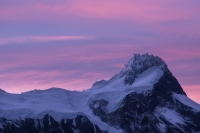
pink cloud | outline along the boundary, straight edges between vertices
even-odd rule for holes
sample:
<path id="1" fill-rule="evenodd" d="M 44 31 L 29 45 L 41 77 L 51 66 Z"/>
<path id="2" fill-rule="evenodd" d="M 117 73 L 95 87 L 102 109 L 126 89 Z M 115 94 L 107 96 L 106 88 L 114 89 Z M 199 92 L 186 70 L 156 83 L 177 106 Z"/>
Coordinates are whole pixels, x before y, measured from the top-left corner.
<path id="1" fill-rule="evenodd" d="M 0 80 L 1 87 L 5 87 L 7 92 L 19 93 L 23 91 L 28 91 L 32 89 L 45 89 L 58 86 L 61 87 L 71 89 L 75 89 L 74 86 L 71 88 L 67 88 L 70 87 L 76 83 L 81 82 L 79 81 L 81 80 L 72 78 L 72 79 L 67 78 L 79 72 L 77 70 L 65 71 L 54 70 L 48 71 L 30 70 L 28 71 L 24 71 L 8 72 L 0 75 L 1 82 Z M 61 76 L 59 75 L 66 76 L 66 79 L 64 80 L 54 80 L 55 78 Z"/>
<path id="2" fill-rule="evenodd" d="M 3 7 L 0 8 L 0 19 L 29 19 L 29 20 L 34 19 L 45 19 L 58 20 L 66 18 L 66 20 L 69 20 L 69 17 L 73 18 L 77 17 L 96 18 L 121 19 L 125 19 L 137 21 L 141 22 L 146 23 L 157 21 L 181 20 L 185 20 L 194 17 L 198 11 L 198 8 L 194 5 L 194 7 L 191 11 L 191 5 L 187 2 L 178 3 L 173 1 L 159 1 L 155 0 L 150 2 L 151 1 L 140 2 L 142 1 L 131 1 L 129 0 L 125 2 L 123 1 L 108 1 L 104 0 L 98 1 L 87 0 L 81 1 L 73 0 L 75 1 L 70 2 L 50 3 L 41 3 L 43 2 L 38 3 L 34 2 L 30 5 L 21 3 L 21 5 L 15 5 Z"/>
<path id="3" fill-rule="evenodd" d="M 0 38 L 0 44 L 4 44 L 2 45 L 7 44 L 20 43 L 31 42 L 39 42 L 54 41 L 70 40 L 81 40 L 88 39 L 92 39 L 95 37 L 89 36 L 18 36 L 16 37 L 12 37 Z"/>
<path id="4" fill-rule="evenodd" d="M 0 87 L 11 92 L 18 92 L 25 91 L 36 88 L 43 89 L 55 86 L 73 90 L 74 89 L 79 90 L 89 88 L 95 80 L 107 79 L 118 73 L 131 56 L 135 53 L 143 54 L 148 53 L 160 56 L 168 65 L 172 72 L 179 81 L 183 88 L 189 96 L 199 102 L 198 93 L 199 95 L 199 66 L 200 50 L 199 46 L 200 26 L 199 5 L 198 1 L 191 2 L 186 0 L 181 2 L 172 0 L 165 1 L 155 0 L 134 1 L 130 0 L 125 1 L 111 0 L 108 1 L 104 0 L 99 1 L 85 0 L 74 0 L 72 1 L 59 1 L 53 2 L 37 1 L 21 1 L 4 5 L 0 4 L 0 22 L 2 22 L 2 26 L 8 26 L 3 30 L 7 30 L 7 34 L 2 31 L 2 36 L 17 34 L 18 27 L 22 27 L 18 34 L 32 34 L 37 36 L 16 36 L 0 38 L 1 49 L 0 66 Z M 49 28 L 58 30 L 55 34 L 62 35 L 69 26 L 70 29 L 69 33 L 80 32 L 84 35 L 90 33 L 101 36 L 103 31 L 103 36 L 107 37 L 105 40 L 88 36 L 38 36 L 37 33 L 43 32 L 41 23 L 53 26 Z M 73 45 L 63 44 L 65 40 L 79 40 L 79 42 L 74 41 Z M 24 43 L 23 46 L 17 45 L 2 45 L 5 44 L 12 44 L 15 43 Z M 49 45 L 45 42 L 52 43 L 51 41 L 56 41 L 54 45 Z M 29 32 L 29 28 L 33 26 L 37 28 Z M 118 37 L 124 38 L 118 42 Z M 10 30 L 16 32 L 8 34 Z M 62 46 L 58 44 L 62 40 Z M 31 44 L 31 48 L 25 46 Z M 108 43 L 106 39 L 113 42 Z M 64 28 L 60 30 L 59 26 Z M 82 44 L 87 38 L 87 42 L 85 42 Z M 26 26 L 22 26 L 24 23 Z M 8 28 L 14 28 L 11 30 Z"/>
<path id="5" fill-rule="evenodd" d="M 95 45 L 97 44 L 79 45 L 78 48 L 75 44 L 71 46 L 65 45 L 61 47 L 56 47 L 50 48 L 52 47 L 36 50 L 40 54 L 35 54 L 35 51 L 24 51 L 23 53 L 17 52 L 13 55 L 8 53 L 3 54 L 9 58 L 13 58 L 16 60 L 14 60 L 8 64 L 4 63 L 1 67 L 7 67 L 11 66 L 11 67 L 20 63 L 23 63 L 19 65 L 30 65 L 30 66 L 38 63 L 42 63 L 45 59 L 45 63 L 50 63 L 53 61 L 63 61 L 84 62 L 89 62 L 94 63 L 94 62 L 110 60 L 117 59 L 122 59 L 125 61 L 123 62 L 118 63 L 118 66 L 124 66 L 120 64 L 125 64 L 128 60 L 133 54 L 133 51 L 135 51 L 134 53 L 147 53 L 149 52 L 161 57 L 168 63 L 174 61 L 184 59 L 189 59 L 195 57 L 200 57 L 200 54 L 198 53 L 199 49 L 198 47 L 191 48 L 189 51 L 188 48 L 184 48 L 178 49 L 174 47 L 174 48 L 169 46 L 169 49 L 168 47 L 162 48 L 162 51 L 160 50 L 159 45 L 153 46 L 151 44 L 148 46 L 144 45 L 128 44 L 116 44 L 118 45 L 110 44 L 103 44 Z M 191 64 L 179 64 L 182 65 L 177 67 L 180 67 L 184 68 Z M 58 53 L 55 55 L 50 53 Z M 146 47 L 150 47 L 148 49 L 144 48 Z M 33 61 L 29 62 L 31 58 L 32 60 Z M 159 47 L 156 50 L 155 47 Z M 169 51 L 170 49 L 170 53 L 169 55 Z M 41 54 L 42 52 L 42 56 L 41 58 Z"/>
<path id="6" fill-rule="evenodd" d="M 131 56 L 135 53 L 144 53 L 149 52 L 161 57 L 168 65 L 170 69 L 191 99 L 198 101 L 198 96 L 197 98 L 199 84 L 198 83 L 199 79 L 198 75 L 191 74 L 187 71 L 198 71 L 199 66 L 198 64 L 194 65 L 186 62 L 175 63 L 183 59 L 188 60 L 195 57 L 199 58 L 200 56 L 198 52 L 199 48 L 197 47 L 191 47 L 189 51 L 187 48 L 176 49 L 178 48 L 171 46 L 162 49 L 162 52 L 159 48 L 159 45 L 153 45 L 119 44 L 115 45 L 111 44 L 100 44 L 96 45 L 90 44 L 88 45 L 69 45 L 64 45 L 57 47 L 48 47 L 42 48 L 37 50 L 37 52 L 31 49 L 23 52 L 19 52 L 15 51 L 14 53 L 5 52 L 7 53 L 1 53 L 3 57 L 7 57 L 5 61 L 4 58 L 1 58 L 0 63 L 1 64 L 0 71 L 0 87 L 10 92 L 18 92 L 27 91 L 31 89 L 46 89 L 52 87 L 60 87 L 72 90 L 81 90 L 89 88 L 95 81 L 103 79 L 108 79 L 120 71 Z M 55 69 L 53 64 L 57 65 Z M 194 79 L 194 84 L 189 81 L 193 81 Z M 148 46 L 148 49 L 144 48 Z"/>
<path id="7" fill-rule="evenodd" d="M 26 2 L 22 2 L 21 4 L 2 6 L 0 8 L 0 21 L 9 21 L 14 20 L 15 22 L 19 21 L 48 22 L 53 22 L 65 24 L 72 24 L 75 22 L 86 21 L 91 23 L 95 21 L 120 21 L 132 23 L 137 23 L 148 29 L 166 34 L 173 33 L 179 36 L 189 35 L 198 38 L 200 34 L 198 23 L 200 23 L 200 18 L 198 14 L 199 10 L 198 3 L 194 2 L 192 3 L 188 1 L 177 2 L 175 1 L 160 1 L 156 0 L 150 1 L 133 1 L 129 0 L 125 2 L 116 0 L 117 1 L 108 1 L 104 0 L 98 1 L 87 0 L 79 1 L 76 0 L 72 1 L 64 1 L 55 3 L 45 2 L 38 2 L 32 1 L 30 5 Z M 179 20 L 181 23 L 171 25 L 164 22 L 174 22 Z"/>
<path id="8" fill-rule="evenodd" d="M 148 1 L 144 2 L 136 1 L 125 1 L 127 2 L 121 1 L 105 1 L 107 0 L 97 1 L 88 0 L 86 1 L 79 1 L 73 2 L 70 11 L 85 17 L 89 17 L 114 18 L 120 18 L 120 19 L 124 18 L 128 18 L 133 20 L 146 21 L 150 22 L 153 21 L 161 21 L 183 19 L 187 19 L 191 17 L 191 14 L 185 10 L 185 9 L 180 6 L 174 5 L 172 5 L 176 3 L 172 2 Z M 169 6 L 171 6 L 172 10 L 169 10 Z M 193 12 L 193 11 L 194 10 L 190 11 Z"/>

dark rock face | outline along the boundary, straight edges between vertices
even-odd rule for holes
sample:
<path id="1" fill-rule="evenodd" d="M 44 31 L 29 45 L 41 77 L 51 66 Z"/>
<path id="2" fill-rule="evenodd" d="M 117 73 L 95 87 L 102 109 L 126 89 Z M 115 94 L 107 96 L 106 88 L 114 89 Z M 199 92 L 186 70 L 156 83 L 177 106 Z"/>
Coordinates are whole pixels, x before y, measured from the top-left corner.
<path id="1" fill-rule="evenodd" d="M 186 94 L 183 90 L 182 88 L 178 82 L 178 81 L 172 74 L 168 69 L 169 68 L 164 67 L 163 70 L 164 74 L 160 79 L 158 82 L 158 83 L 155 84 L 154 87 L 153 91 L 156 92 L 161 92 L 157 94 L 160 95 L 164 96 L 167 93 L 172 94 L 174 92 L 178 94 L 181 94 L 186 95 Z"/>
<path id="2" fill-rule="evenodd" d="M 62 119 L 61 122 L 58 122 L 54 120 L 51 116 L 47 115 L 45 115 L 43 119 L 35 119 L 27 118 L 24 120 L 18 120 L 12 121 L 14 120 L 8 120 L 4 118 L 1 118 L 0 121 L 2 125 L 2 129 L 0 126 L 0 133 L 96 133 L 107 133 L 107 131 L 100 130 L 99 127 L 90 122 L 88 118 L 86 116 L 78 115 L 76 118 L 72 119 Z"/>
<path id="3" fill-rule="evenodd" d="M 123 129 L 127 133 L 159 133 L 163 132 L 168 133 L 183 133 L 187 132 L 190 133 L 200 131 L 200 112 L 194 112 L 192 108 L 188 107 L 172 97 L 173 92 L 180 94 L 186 95 L 185 93 L 176 79 L 171 73 L 168 69 L 164 69 L 164 74 L 156 84 L 154 85 L 153 90 L 139 94 L 134 92 L 127 95 L 123 100 L 121 104 L 120 108 L 119 108 L 113 112 L 109 113 L 106 112 L 105 109 L 109 101 L 104 100 L 100 100 L 94 101 L 89 105 L 95 115 L 101 118 L 101 120 L 116 128 Z M 175 111 L 184 119 L 185 123 L 184 125 L 178 124 L 178 126 L 174 125 L 167 119 L 161 115 L 156 117 L 155 111 L 157 107 L 163 108 L 164 107 Z M 160 128 L 161 122 L 164 126 L 165 124 L 164 128 Z"/>

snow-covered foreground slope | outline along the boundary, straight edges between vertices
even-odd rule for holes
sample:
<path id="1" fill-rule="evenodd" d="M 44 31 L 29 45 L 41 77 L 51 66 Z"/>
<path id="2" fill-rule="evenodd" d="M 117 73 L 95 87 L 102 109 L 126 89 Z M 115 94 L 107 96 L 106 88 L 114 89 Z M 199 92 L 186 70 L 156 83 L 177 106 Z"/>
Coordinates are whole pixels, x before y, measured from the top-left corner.
<path id="1" fill-rule="evenodd" d="M 115 129 L 102 122 L 99 118 L 93 115 L 92 111 L 87 104 L 88 100 L 91 95 L 90 93 L 85 92 L 69 91 L 62 89 L 54 88 L 50 88 L 52 89 L 44 90 L 36 90 L 20 94 L 18 94 L 0 93 L 0 106 L 1 104 L 0 111 L 0 118 L 3 117 L 10 120 L 23 119 L 28 118 L 41 119 L 47 114 L 51 115 L 55 120 L 59 121 L 62 119 L 67 119 L 74 118 L 78 115 L 85 115 L 92 121 L 96 124 L 97 124 L 104 129 L 113 131 Z"/>
<path id="2" fill-rule="evenodd" d="M 117 108 L 117 104 L 130 92 L 135 92 L 140 93 L 152 89 L 154 83 L 162 76 L 162 72 L 159 67 L 153 67 L 141 74 L 139 76 L 134 83 L 130 86 L 124 86 L 123 80 L 117 79 L 104 86 L 99 89 L 90 89 L 82 92 L 76 91 L 70 91 L 62 89 L 56 88 L 52 88 L 45 90 L 35 90 L 19 94 L 12 94 L 4 92 L 0 92 L 0 98 L 1 112 L 0 117 L 5 117 L 11 119 L 20 118 L 18 117 L 24 118 L 28 116 L 31 117 L 43 117 L 45 111 L 49 113 L 52 112 L 58 113 L 64 115 L 61 117 L 55 116 L 55 120 L 64 117 L 74 117 L 70 114 L 78 113 L 91 114 L 91 109 L 89 109 L 89 103 L 94 100 L 104 99 L 109 101 L 110 104 L 107 110 L 114 111 L 109 109 L 110 108 Z M 7 110 L 4 113 L 3 110 Z"/>
<path id="3" fill-rule="evenodd" d="M 163 72 L 161 70 L 160 66 L 157 66 L 150 68 L 138 76 L 135 82 L 130 86 L 124 86 L 123 79 L 117 78 L 113 80 L 109 83 L 105 85 L 98 89 L 94 88 L 81 92 L 75 91 L 70 91 L 62 89 L 56 88 L 52 88 L 45 90 L 35 90 L 19 94 L 12 94 L 4 92 L 0 92 L 0 117 L 4 117 L 8 119 L 17 119 L 22 118 L 20 119 L 31 118 L 37 118 L 41 119 L 47 114 L 51 115 L 55 120 L 59 121 L 64 118 L 73 118 L 77 116 L 77 114 L 83 114 L 87 116 L 90 120 L 104 129 L 108 131 L 109 126 L 101 121 L 97 116 L 94 116 L 92 111 L 89 106 L 90 103 L 95 100 L 99 100 L 103 99 L 109 101 L 109 103 L 106 109 L 107 112 L 111 112 L 116 110 L 119 107 L 120 103 L 128 93 L 133 92 L 141 93 L 148 90 L 151 90 L 153 86 L 158 80 L 162 76 Z"/>
<path id="4" fill-rule="evenodd" d="M 41 120 L 46 118 L 51 119 L 46 114 L 50 115 L 55 120 L 59 122 L 65 119 L 76 120 L 78 115 L 86 116 L 94 124 L 94 131 L 97 132 L 96 125 L 102 130 L 109 131 L 110 133 L 133 132 L 144 132 L 148 131 L 161 132 L 165 132 L 173 130 L 179 132 L 183 132 L 187 129 L 187 132 L 200 130 L 200 111 L 200 105 L 194 102 L 187 97 L 178 82 L 173 76 L 162 59 L 146 54 L 144 55 L 136 55 L 132 58 L 128 62 L 119 74 L 116 75 L 108 81 L 103 80 L 94 84 L 92 88 L 82 92 L 65 90 L 66 89 L 52 88 L 45 90 L 35 90 L 19 94 L 10 94 L 0 89 L 0 130 L 2 126 L 1 121 L 1 118 L 12 121 L 21 120 L 25 120 L 28 118 L 35 120 Z M 73 121 L 70 129 L 78 132 L 78 128 L 75 130 L 76 125 Z M 199 116 L 195 119 L 196 115 Z M 64 131 L 64 126 L 62 130 Z"/>

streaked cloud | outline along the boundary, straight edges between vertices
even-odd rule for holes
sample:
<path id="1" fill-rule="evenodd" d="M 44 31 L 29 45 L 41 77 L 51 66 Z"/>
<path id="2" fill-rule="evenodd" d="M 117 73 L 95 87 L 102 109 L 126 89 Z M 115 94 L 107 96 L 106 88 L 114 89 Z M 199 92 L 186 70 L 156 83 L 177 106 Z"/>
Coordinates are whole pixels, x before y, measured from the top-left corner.
<path id="1" fill-rule="evenodd" d="M 19 36 L 15 37 L 12 37 L 0 38 L 0 44 L 11 44 L 20 43 L 35 42 L 40 42 L 55 41 L 73 40 L 83 40 L 92 39 L 95 37 L 89 36 Z"/>
<path id="2" fill-rule="evenodd" d="M 0 7 L 0 12 L 1 10 L 0 17 L 2 19 L 31 19 L 33 16 L 33 19 L 49 19 L 53 21 L 57 19 L 53 18 L 59 18 L 63 20 L 68 17 L 73 18 L 79 17 L 94 18 L 107 18 L 105 19 L 111 18 L 135 20 L 141 21 L 145 23 L 155 21 L 183 20 L 193 17 L 198 10 L 197 8 L 193 8 L 192 10 L 187 10 L 191 7 L 191 2 L 186 2 L 166 1 L 160 1 L 156 0 L 150 1 L 133 1 L 129 0 L 125 2 L 117 0 L 113 1 L 113 0 L 109 1 L 103 0 L 99 1 L 85 0 L 81 1 L 76 0 L 72 1 L 59 1 L 56 3 L 47 2 L 41 1 L 43 2 L 37 2 L 31 1 L 31 4 L 26 2 L 22 2 L 25 4 L 9 4 L 3 7 Z M 192 6 L 196 7 L 198 6 L 192 3 Z M 170 7 L 173 10 L 169 10 Z M 197 3 L 199 2 L 194 2 Z"/>
<path id="3" fill-rule="evenodd" d="M 200 74 L 199 70 L 200 66 L 200 44 L 200 20 L 199 9 L 200 1 L 195 1 L 191 2 L 186 0 L 180 1 L 169 0 L 165 1 L 155 0 L 148 1 L 148 0 L 137 1 L 129 0 L 124 1 L 118 0 L 108 0 L 95 1 L 91 0 L 55 1 L 54 0 L 42 1 L 8 0 L 10 1 L 2 1 L 0 5 L 0 78 L 0 87 L 10 92 L 18 92 L 27 91 L 31 89 L 44 89 L 55 86 L 73 90 L 80 90 L 89 88 L 95 80 L 108 79 L 120 71 L 123 66 L 134 53 L 138 53 L 142 54 L 147 53 L 159 56 L 167 62 L 168 66 L 183 87 L 189 97 L 200 103 L 198 96 L 200 83 Z"/>

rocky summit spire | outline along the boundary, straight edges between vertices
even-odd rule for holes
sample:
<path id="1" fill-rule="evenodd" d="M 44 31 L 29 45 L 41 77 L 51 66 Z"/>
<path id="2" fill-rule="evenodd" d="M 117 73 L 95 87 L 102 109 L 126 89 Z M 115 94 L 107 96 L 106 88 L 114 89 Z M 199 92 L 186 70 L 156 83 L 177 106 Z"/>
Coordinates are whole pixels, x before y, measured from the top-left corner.
<path id="1" fill-rule="evenodd" d="M 165 67 L 167 66 L 165 62 L 159 57 L 151 55 L 145 54 L 142 55 L 138 54 L 134 54 L 134 56 L 132 57 L 121 71 L 120 74 L 120 78 L 124 78 L 124 83 L 126 84 L 130 84 L 130 86 L 134 82 L 138 75 L 139 74 L 140 74 L 151 67 L 156 66 L 161 66 Z"/>

